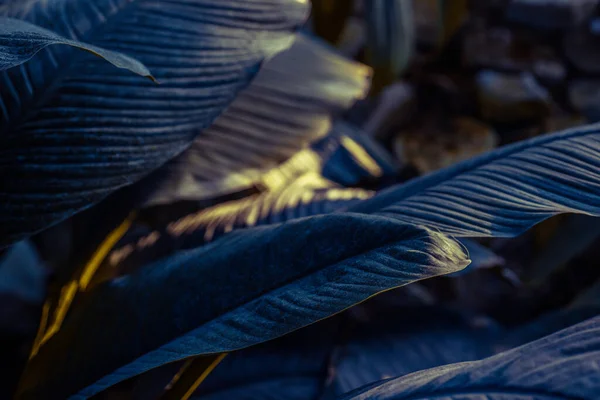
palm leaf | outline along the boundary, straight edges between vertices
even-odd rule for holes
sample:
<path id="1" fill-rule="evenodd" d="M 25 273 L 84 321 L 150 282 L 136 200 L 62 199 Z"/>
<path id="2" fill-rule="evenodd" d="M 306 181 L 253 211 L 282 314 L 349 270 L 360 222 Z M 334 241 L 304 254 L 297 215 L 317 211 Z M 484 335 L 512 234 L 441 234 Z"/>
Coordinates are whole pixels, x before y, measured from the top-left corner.
<path id="1" fill-rule="evenodd" d="M 90 396 L 121 381 L 161 365 L 193 356 L 233 351 L 270 340 L 337 313 L 382 291 L 430 277 L 455 271 L 468 265 L 460 245 L 438 234 L 383 218 L 350 214 L 304 218 L 286 223 L 236 232 L 201 248 L 179 254 L 98 287 L 69 317 L 61 330 L 44 345 L 30 361 L 20 385 L 20 397 L 41 399 L 50 394 L 61 398 Z"/>
<path id="2" fill-rule="evenodd" d="M 505 147 L 412 181 L 404 185 L 392 187 L 381 192 L 377 196 L 351 207 L 349 211 L 372 213 L 395 218 L 405 222 L 433 227 L 445 233 L 461 237 L 512 236 L 518 235 L 537 223 L 554 215 L 562 213 L 600 214 L 600 139 L 599 124 L 546 135 Z"/>
<path id="3" fill-rule="evenodd" d="M 600 391 L 600 381 L 598 377 L 598 350 L 600 343 L 600 317 L 596 317 L 552 335 L 526 345 L 483 360 L 453 364 L 419 372 L 397 379 L 392 379 L 352 393 L 342 398 L 346 400 L 360 400 L 365 399 L 394 400 L 409 399 L 413 400 L 438 398 L 463 400 L 484 398 L 492 400 L 508 399 L 565 400 L 594 400 Z"/>
<path id="4" fill-rule="evenodd" d="M 331 127 L 331 115 L 348 107 L 357 99 L 364 96 L 370 84 L 370 68 L 345 59 L 328 46 L 310 37 L 299 34 L 291 48 L 268 61 L 249 87 L 240 94 L 224 114 L 219 117 L 212 126 L 203 132 L 186 152 L 168 164 L 155 176 L 148 178 L 148 184 L 154 187 L 145 205 L 165 204 L 180 200 L 198 200 L 243 190 L 260 182 L 264 173 L 278 166 L 314 141 L 326 135 Z"/>
<path id="5" fill-rule="evenodd" d="M 292 31 L 306 18 L 307 2 L 295 0 L 223 0 L 217 6 L 210 0 L 49 0 L 19 4 L 13 1 L 0 8 L 0 16 L 15 17 L 54 32 L 70 40 L 79 40 L 114 51 L 122 51 L 141 61 L 153 71 L 161 85 L 146 82 L 70 46 L 50 46 L 29 62 L 0 73 L 0 193 L 0 246 L 4 246 L 58 222 L 99 201 L 118 188 L 131 184 L 180 153 L 231 103 L 237 92 L 249 83 L 262 61 L 290 45 L 293 39 Z"/>
<path id="6" fill-rule="evenodd" d="M 47 30 L 17 19 L 0 17 L 0 71 L 20 65 L 31 59 L 36 54 L 47 46 L 59 44 L 66 45 L 90 52 L 95 55 L 104 59 L 119 68 L 127 69 L 137 74 L 154 80 L 147 68 L 142 64 L 136 60 L 119 53 L 106 50 L 98 47 L 75 41 L 66 39 Z"/>

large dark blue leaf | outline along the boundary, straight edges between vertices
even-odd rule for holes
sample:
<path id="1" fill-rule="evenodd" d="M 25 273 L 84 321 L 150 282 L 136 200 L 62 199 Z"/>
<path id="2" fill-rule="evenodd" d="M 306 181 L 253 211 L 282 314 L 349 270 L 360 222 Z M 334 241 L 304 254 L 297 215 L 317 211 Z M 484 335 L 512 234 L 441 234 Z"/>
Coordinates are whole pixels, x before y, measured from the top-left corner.
<path id="1" fill-rule="evenodd" d="M 109 51 L 98 47 L 75 41 L 66 39 L 47 30 L 21 20 L 10 18 L 0 17 L 0 71 L 20 65 L 28 61 L 41 50 L 47 46 L 59 44 L 66 45 L 81 49 L 92 53 L 104 59 L 117 67 L 127 69 L 139 75 L 154 79 L 146 67 L 138 61 L 120 53 Z"/>
<path id="2" fill-rule="evenodd" d="M 64 398 L 70 395 L 89 396 L 118 382 L 164 364 L 197 355 L 232 351 L 270 340 L 337 313 L 382 291 L 434 276 L 453 272 L 467 265 L 466 256 L 458 244 L 441 235 L 384 218 L 349 214 L 304 218 L 281 224 L 235 232 L 196 250 L 181 253 L 98 287 L 66 320 L 62 329 L 43 345 L 26 370 L 21 385 L 21 398 L 42 398 L 49 393 Z"/>
<path id="3" fill-rule="evenodd" d="M 402 378 L 389 380 L 355 392 L 343 397 L 346 400 L 376 399 L 380 400 L 423 399 L 445 399 L 534 400 L 596 400 L 600 391 L 600 376 L 598 363 L 600 359 L 600 317 L 595 317 L 577 325 L 526 345 L 483 360 L 454 364 L 411 374 Z"/>
<path id="4" fill-rule="evenodd" d="M 198 400 L 265 400 L 314 400 L 321 394 L 327 377 L 331 353 L 340 334 L 338 324 L 334 318 L 296 332 L 283 338 L 228 355 L 200 386 L 192 398 Z"/>
<path id="5" fill-rule="evenodd" d="M 178 200 L 197 200 L 242 190 L 257 184 L 265 185 L 270 189 L 280 189 L 284 182 L 264 176 L 266 172 L 274 168 L 308 146 L 311 142 L 326 135 L 330 131 L 332 115 L 350 106 L 356 99 L 364 96 L 370 85 L 370 67 L 343 58 L 317 39 L 299 34 L 290 49 L 275 56 L 266 63 L 250 86 L 240 94 L 227 110 L 200 136 L 195 140 L 190 149 L 160 170 L 155 177 L 149 177 L 149 184 L 154 186 L 153 193 L 147 201 L 147 205 L 168 203 Z M 317 161 L 307 162 L 306 168 L 312 167 Z"/>
<path id="6" fill-rule="evenodd" d="M 399 186 L 390 188 L 369 199 L 350 208 L 354 212 L 376 213 L 404 221 L 436 228 L 446 233 L 458 236 L 512 236 L 520 234 L 535 224 L 556 214 L 565 213 L 600 215 L 600 125 L 591 125 L 540 137 L 508 146 Z"/>
<path id="7" fill-rule="evenodd" d="M 354 204 L 373 195 L 372 191 L 350 188 L 340 188 L 315 173 L 307 173 L 279 190 L 251 195 L 242 199 L 225 202 L 187 215 L 171 222 L 159 229 L 140 232 L 133 231 L 121 241 L 109 255 L 101 267 L 100 274 L 105 273 L 109 276 L 116 276 L 136 269 L 179 250 L 196 248 L 234 230 L 284 222 L 292 219 L 331 213 Z M 296 172 L 296 163 L 304 165 L 305 158 L 312 159 L 308 152 L 302 152 L 287 163 L 271 172 L 272 176 L 285 180 L 285 173 L 288 167 Z"/>
<path id="8" fill-rule="evenodd" d="M 115 51 L 121 51 L 143 62 L 162 84 L 158 85 L 113 67 L 100 59 L 67 46 L 50 46 L 29 62 L 0 73 L 0 244 L 4 246 L 58 222 L 99 201 L 118 188 L 131 184 L 183 151 L 231 102 L 239 91 L 247 85 L 264 59 L 289 46 L 293 39 L 292 31 L 304 20 L 308 6 L 305 0 L 109 0 L 49 0 L 34 2 L 11 1 L 8 6 L 0 7 L 0 16 L 17 17 L 52 31 L 71 40 L 78 40 Z"/>
<path id="9" fill-rule="evenodd" d="M 419 307 L 412 309 L 395 309 L 395 313 L 384 312 L 359 324 L 348 331 L 349 340 L 339 346 L 332 367 L 334 373 L 327 395 L 341 395 L 350 391 L 381 380 L 403 376 L 418 371 L 458 362 L 478 360 L 493 354 L 493 341 L 497 333 L 493 324 L 476 327 L 468 317 L 437 307 Z"/>

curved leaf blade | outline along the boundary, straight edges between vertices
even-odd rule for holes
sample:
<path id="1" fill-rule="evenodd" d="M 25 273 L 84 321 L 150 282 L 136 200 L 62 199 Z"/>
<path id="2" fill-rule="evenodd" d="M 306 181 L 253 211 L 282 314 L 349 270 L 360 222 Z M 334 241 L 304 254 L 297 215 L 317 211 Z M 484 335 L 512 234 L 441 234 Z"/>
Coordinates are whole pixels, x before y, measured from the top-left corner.
<path id="1" fill-rule="evenodd" d="M 0 246 L 5 246 L 59 222 L 101 200 L 117 189 L 132 184 L 180 153 L 232 102 L 238 92 L 248 85 L 265 59 L 288 47 L 293 40 L 293 33 L 306 17 L 307 2 L 295 0 L 223 0 L 217 5 L 211 0 L 68 0 L 48 0 L 0 9 L 0 16 L 18 17 L 71 40 L 79 40 L 113 51 L 124 52 L 145 64 L 162 84 L 156 85 L 113 67 L 102 60 L 68 46 L 49 46 L 29 62 L 0 73 L 0 202 Z"/>
<path id="2" fill-rule="evenodd" d="M 559 213 L 577 213 L 600 216 L 600 125 L 591 125 L 539 137 L 502 148 L 399 186 L 389 188 L 370 199 L 351 207 L 349 211 L 373 213 L 398 219 L 405 222 L 433 227 L 445 233 L 461 237 L 516 236 L 541 221 Z"/>
<path id="3" fill-rule="evenodd" d="M 389 380 L 355 392 L 341 398 L 347 400 L 378 399 L 382 400 L 421 399 L 441 398 L 466 400 L 486 398 L 491 400 L 510 399 L 531 399 L 542 400 L 573 399 L 594 400 L 600 391 L 600 380 L 598 380 L 598 366 L 600 339 L 600 317 L 595 317 L 577 325 L 526 345 L 480 361 L 460 363 L 414 373 L 402 378 Z"/>
<path id="4" fill-rule="evenodd" d="M 279 339 L 230 354 L 208 377 L 194 394 L 193 400 L 247 400 L 268 398 L 272 400 L 302 400 L 317 399 L 322 391 L 327 376 L 331 352 L 340 333 L 339 320 L 333 318 L 303 329 Z"/>
<path id="5" fill-rule="evenodd" d="M 193 356 L 233 351 L 273 339 L 337 313 L 382 291 L 434 276 L 453 272 L 467 265 L 466 255 L 458 244 L 439 234 L 384 218 L 349 214 L 305 218 L 282 224 L 235 232 L 199 249 L 181 253 L 97 288 L 63 325 L 63 329 L 47 342 L 31 360 L 20 386 L 21 398 L 42 398 L 48 393 L 61 397 L 82 397 L 92 395 L 123 380 L 164 364 Z M 165 325 L 164 317 L 173 322 Z"/>
<path id="6" fill-rule="evenodd" d="M 188 150 L 147 180 L 153 191 L 145 205 L 167 204 L 178 200 L 198 200 L 243 190 L 263 181 L 262 175 L 284 162 L 306 147 L 313 141 L 326 135 L 332 127 L 332 115 L 346 109 L 357 99 L 364 97 L 370 85 L 371 70 L 366 66 L 346 59 L 316 38 L 298 34 L 292 47 L 268 60 L 248 88 L 244 90 L 218 119 L 196 139 Z"/>
<path id="7" fill-rule="evenodd" d="M 105 276 L 117 276 L 133 271 L 158 259 L 168 256 L 176 251 L 195 248 L 203 245 L 232 231 L 263 225 L 275 224 L 298 218 L 331 213 L 349 206 L 372 196 L 373 192 L 360 189 L 339 188 L 314 173 L 307 173 L 282 189 L 271 192 L 264 192 L 241 199 L 227 202 L 203 209 L 171 222 L 163 227 L 125 241 L 110 254 L 102 267 Z M 278 168 L 275 172 L 279 175 L 282 170 Z"/>
<path id="8" fill-rule="evenodd" d="M 412 309 L 405 309 L 395 313 L 382 313 L 353 328 L 348 341 L 340 345 L 338 355 L 334 361 L 332 369 L 335 373 L 327 392 L 338 396 L 384 379 L 397 378 L 418 371 L 453 363 L 478 360 L 493 354 L 493 339 L 496 333 L 492 326 L 474 327 L 466 317 L 438 307 L 420 307 Z"/>
<path id="9" fill-rule="evenodd" d="M 66 39 L 47 30 L 21 20 L 10 18 L 0 17 L 0 71 L 17 66 L 26 62 L 32 58 L 40 51 L 48 46 L 58 44 L 67 45 L 87 51 L 109 62 L 118 68 L 122 68 L 144 77 L 155 80 L 148 69 L 140 62 L 125 55 L 120 53 L 114 52 L 80 42 Z"/>

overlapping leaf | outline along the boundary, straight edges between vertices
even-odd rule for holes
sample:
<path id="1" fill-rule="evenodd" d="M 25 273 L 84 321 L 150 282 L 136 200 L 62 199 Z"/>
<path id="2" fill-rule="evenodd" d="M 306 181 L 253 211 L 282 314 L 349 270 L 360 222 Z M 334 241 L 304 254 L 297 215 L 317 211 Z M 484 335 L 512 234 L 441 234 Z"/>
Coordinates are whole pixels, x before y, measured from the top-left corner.
<path id="1" fill-rule="evenodd" d="M 153 193 L 147 201 L 149 205 L 167 203 L 177 200 L 196 200 L 242 190 L 260 182 L 263 174 L 287 160 L 315 140 L 326 135 L 331 127 L 331 115 L 348 107 L 358 98 L 364 96 L 370 84 L 370 68 L 345 59 L 317 39 L 299 34 L 291 48 L 268 61 L 249 87 L 240 94 L 224 114 L 219 117 L 211 127 L 195 140 L 190 149 L 167 165 L 154 177 L 149 178 L 149 184 L 154 186 Z"/>
<path id="2" fill-rule="evenodd" d="M 52 31 L 70 40 L 78 40 L 115 51 L 121 51 L 143 62 L 162 84 L 156 85 L 108 65 L 102 60 L 67 46 L 50 46 L 29 62 L 1 73 L 0 79 L 0 246 L 5 246 L 57 222 L 100 200 L 116 189 L 134 182 L 183 151 L 202 130 L 211 124 L 253 77 L 262 61 L 290 45 L 293 39 L 292 31 L 305 19 L 308 4 L 302 0 L 225 0 L 217 2 L 206 0 L 50 0 L 34 2 L 12 1 L 0 8 L 0 16 L 16 17 Z"/>
<path id="3" fill-rule="evenodd" d="M 466 256 L 459 245 L 439 234 L 384 218 L 349 214 L 305 218 L 282 224 L 233 233 L 199 249 L 181 253 L 97 288 L 68 319 L 62 330 L 47 342 L 30 362 L 21 384 L 21 398 L 42 398 L 49 393 L 59 397 L 92 395 L 120 381 L 166 363 L 197 355 L 232 351 L 272 339 L 341 311 L 381 291 L 433 276 L 453 272 L 467 265 Z"/>
<path id="4" fill-rule="evenodd" d="M 354 127 L 343 123 L 336 123 L 328 136 L 312 144 L 310 148 L 301 150 L 284 163 L 262 175 L 259 180 L 265 187 L 273 189 L 199 210 L 182 218 L 171 221 L 162 228 L 141 235 L 132 233 L 111 253 L 102 269 L 109 276 L 119 275 L 123 271 L 132 270 L 171 253 L 176 250 L 194 248 L 230 231 L 260 225 L 283 222 L 290 219 L 334 212 L 373 196 L 373 191 L 351 188 L 342 188 L 327 179 L 346 185 L 358 184 L 363 180 L 391 177 L 396 173 L 396 165 L 384 150 Z"/>
<path id="5" fill-rule="evenodd" d="M 198 400 L 262 400 L 267 398 L 273 400 L 314 400 L 321 394 L 328 372 L 329 359 L 338 335 L 338 324 L 334 322 L 335 318 L 312 326 L 277 340 L 230 354 L 223 361 L 201 385 L 192 398 Z"/>
<path id="6" fill-rule="evenodd" d="M 346 400 L 363 400 L 376 398 L 380 400 L 423 399 L 441 398 L 462 400 L 483 398 L 493 400 L 507 399 L 566 400 L 595 400 L 600 390 L 600 379 L 598 379 L 598 367 L 600 339 L 600 317 L 595 317 L 577 325 L 526 345 L 483 360 L 454 364 L 411 374 L 402 378 L 389 380 L 355 392 L 343 397 Z"/>
<path id="7" fill-rule="evenodd" d="M 331 369 L 335 373 L 328 389 L 329 394 L 341 395 L 364 386 L 384 379 L 395 378 L 422 370 L 458 362 L 478 360 L 493 354 L 493 339 L 496 333 L 493 326 L 473 327 L 466 317 L 437 307 L 420 307 L 413 309 L 405 309 L 392 313 L 383 313 L 374 317 L 352 329 L 348 342 L 340 345 Z"/>
<path id="8" fill-rule="evenodd" d="M 446 233 L 461 237 L 508 236 L 518 235 L 538 222 L 560 213 L 600 214 L 600 125 L 592 125 L 543 136 L 505 147 L 405 184 L 387 189 L 370 199 L 351 207 L 349 211 L 373 213 L 395 218 L 408 223 L 419 224 L 436 228 Z"/>
<path id="9" fill-rule="evenodd" d="M 66 39 L 47 30 L 21 20 L 10 18 L 0 17 L 0 71 L 20 65 L 29 60 L 42 49 L 48 46 L 59 44 L 66 45 L 90 52 L 104 59 L 119 68 L 125 68 L 139 75 L 153 79 L 150 73 L 146 67 L 138 61 L 119 53 L 114 52 L 80 42 Z"/>

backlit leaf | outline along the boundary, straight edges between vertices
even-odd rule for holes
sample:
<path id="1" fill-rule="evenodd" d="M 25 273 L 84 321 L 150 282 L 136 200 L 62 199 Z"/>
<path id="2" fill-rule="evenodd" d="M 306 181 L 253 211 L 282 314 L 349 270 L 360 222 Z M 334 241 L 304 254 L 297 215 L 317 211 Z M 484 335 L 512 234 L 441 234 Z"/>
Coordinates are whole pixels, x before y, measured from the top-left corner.
<path id="1" fill-rule="evenodd" d="M 164 204 L 179 200 L 198 200 L 243 190 L 260 182 L 263 175 L 308 146 L 312 141 L 324 137 L 331 129 L 333 115 L 350 106 L 356 99 L 364 96 L 370 85 L 370 67 L 345 59 L 324 43 L 305 35 L 299 34 L 291 48 L 270 59 L 259 72 L 249 87 L 241 93 L 224 113 L 194 141 L 190 149 L 169 163 L 155 175 L 148 178 L 148 184 L 153 186 L 153 192 L 145 205 Z"/>

